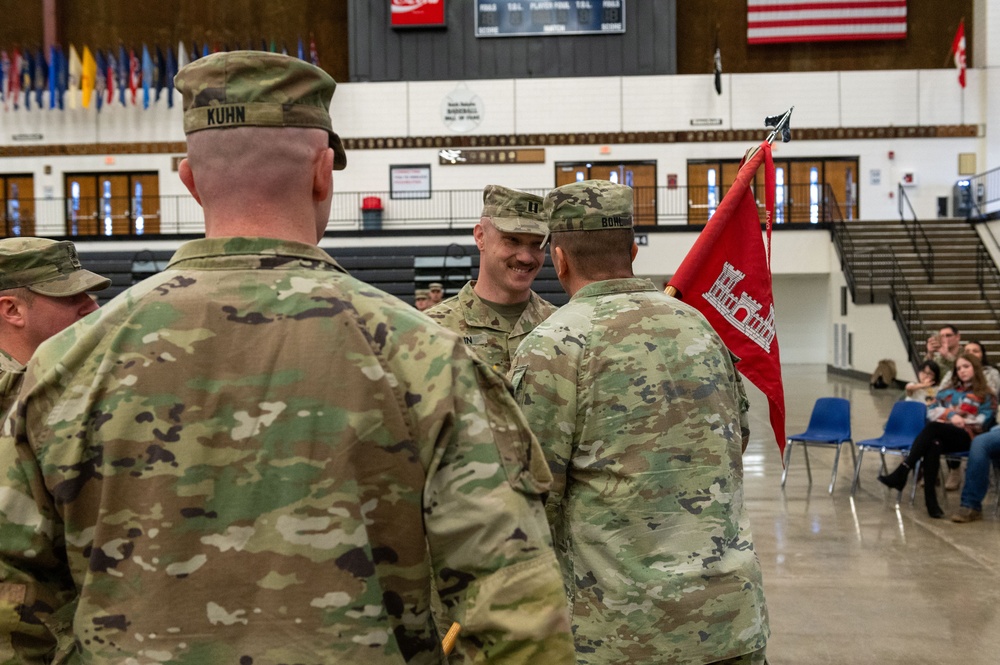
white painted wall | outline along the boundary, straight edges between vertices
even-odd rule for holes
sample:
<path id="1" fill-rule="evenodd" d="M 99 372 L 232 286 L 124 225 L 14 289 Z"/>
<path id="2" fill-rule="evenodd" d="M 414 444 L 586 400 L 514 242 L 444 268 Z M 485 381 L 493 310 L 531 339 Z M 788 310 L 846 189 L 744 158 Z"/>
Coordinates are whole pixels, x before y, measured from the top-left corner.
<path id="1" fill-rule="evenodd" d="M 963 138 L 794 141 L 774 146 L 776 157 L 859 157 L 860 165 L 859 199 L 862 219 L 889 219 L 897 217 L 896 185 L 903 171 L 915 171 L 919 183 L 908 192 L 919 217 L 935 216 L 937 196 L 951 196 L 959 153 L 976 152 L 980 172 L 991 166 L 997 140 L 986 130 L 1000 85 L 989 85 L 997 76 L 993 69 L 968 71 L 968 87 L 961 91 L 951 70 L 753 74 L 724 76 L 722 96 L 715 94 L 711 75 L 686 76 L 340 84 L 330 112 L 342 137 L 448 135 L 440 114 L 444 97 L 460 88 L 480 97 L 484 119 L 474 134 L 663 131 L 690 131 L 692 118 L 720 118 L 720 129 L 761 129 L 763 118 L 796 105 L 791 127 L 840 127 L 980 124 L 979 138 Z M 847 317 L 839 314 L 839 289 L 844 283 L 827 232 L 776 232 L 772 260 L 778 333 L 784 363 L 834 363 L 834 324 L 844 325 L 854 335 L 853 368 L 868 372 L 884 357 L 896 358 L 901 379 L 911 373 L 887 305 L 849 306 Z M 386 191 L 390 164 L 431 164 L 434 190 L 479 189 L 490 181 L 527 189 L 553 186 L 555 162 L 657 160 L 658 185 L 665 185 L 667 174 L 675 174 L 684 186 L 688 159 L 737 158 L 750 146 L 741 142 L 608 145 L 610 146 L 547 146 L 544 165 L 439 166 L 436 148 L 351 151 L 348 170 L 335 173 L 335 188 L 342 192 Z M 0 112 L 0 146 L 39 143 L 22 137 L 40 134 L 44 144 L 183 141 L 179 95 L 174 107 L 168 110 L 165 97 L 149 109 L 110 107 L 60 111 L 41 110 Z M 0 173 L 35 173 L 36 198 L 62 198 L 64 172 L 159 171 L 161 196 L 187 194 L 171 167 L 171 155 L 0 158 Z M 637 258 L 636 272 L 663 283 L 696 239 L 694 233 L 652 234 Z M 597 93 L 585 104 L 578 101 L 581 83 Z M 405 226 L 387 206 L 385 227 Z M 172 211 L 163 209 L 163 224 L 170 224 Z M 62 226 L 38 232 L 62 234 Z M 336 242 L 367 243 L 369 239 L 340 240 Z"/>
<path id="2" fill-rule="evenodd" d="M 954 70 L 725 74 L 722 96 L 715 94 L 711 75 L 339 84 L 331 109 L 335 127 L 343 138 L 443 136 L 452 133 L 442 119 L 442 103 L 456 89 L 477 95 L 481 102 L 483 122 L 470 132 L 483 135 L 692 130 L 691 119 L 716 117 L 722 124 L 712 129 L 762 129 L 764 117 L 795 106 L 791 127 L 829 128 L 973 124 L 982 126 L 979 138 L 870 139 L 823 141 L 796 140 L 775 147 L 775 157 L 859 157 L 860 163 L 859 201 L 861 218 L 882 219 L 897 216 L 896 185 L 903 171 L 914 171 L 919 183 L 908 191 L 918 217 L 935 217 L 937 196 L 951 196 L 959 153 L 977 153 L 979 171 L 988 169 L 995 142 L 985 128 L 1000 85 L 987 86 L 992 70 L 968 70 L 968 86 L 964 91 L 956 84 Z M 689 159 L 738 158 L 748 147 L 745 142 L 632 145 L 586 146 L 547 146 L 545 164 L 490 166 L 439 166 L 436 148 L 351 151 L 348 170 L 336 174 L 336 188 L 342 192 L 388 191 L 390 164 L 431 164 L 433 189 L 479 189 L 490 181 L 518 187 L 545 188 L 554 183 L 554 163 L 565 161 L 656 160 L 659 186 L 666 185 L 666 174 L 677 174 L 680 186 L 686 185 L 686 164 Z M 0 145 L 183 141 L 179 94 L 170 110 L 164 95 L 148 109 L 111 105 L 63 111 L 39 109 L 0 112 Z M 77 171 L 159 170 L 162 196 L 186 193 L 170 167 L 171 155 L 2 158 L 0 173 L 35 173 L 36 197 L 64 197 L 62 173 Z M 597 93 L 586 103 L 559 101 L 578 99 L 581 83 Z M 386 224 L 393 225 L 392 209 L 386 209 Z M 872 185 L 873 172 L 879 172 L 879 185 Z M 53 167 L 50 177 L 43 174 L 45 165 Z"/>

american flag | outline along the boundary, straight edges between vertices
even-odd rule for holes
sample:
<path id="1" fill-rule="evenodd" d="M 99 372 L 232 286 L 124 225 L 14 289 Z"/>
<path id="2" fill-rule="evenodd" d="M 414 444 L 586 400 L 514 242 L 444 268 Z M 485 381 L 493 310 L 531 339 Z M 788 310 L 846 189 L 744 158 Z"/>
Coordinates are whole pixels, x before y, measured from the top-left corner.
<path id="1" fill-rule="evenodd" d="M 817 41 L 842 41 L 906 39 L 907 30 L 907 0 L 747 0 L 748 32 L 748 44 L 760 44 Z"/>

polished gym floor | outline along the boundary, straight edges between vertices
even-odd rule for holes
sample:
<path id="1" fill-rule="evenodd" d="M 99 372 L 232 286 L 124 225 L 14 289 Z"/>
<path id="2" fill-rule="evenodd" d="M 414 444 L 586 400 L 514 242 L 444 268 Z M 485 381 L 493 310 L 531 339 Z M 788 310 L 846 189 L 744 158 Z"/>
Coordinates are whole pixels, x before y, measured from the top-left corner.
<path id="1" fill-rule="evenodd" d="M 898 506 L 895 493 L 878 484 L 879 454 L 866 452 L 857 493 L 852 498 L 853 459 L 845 446 L 833 494 L 827 493 L 834 457 L 833 448 L 809 448 L 813 482 L 809 484 L 801 446 L 794 447 L 786 487 L 781 487 L 782 463 L 768 423 L 765 397 L 750 385 L 752 438 L 745 455 L 745 486 L 756 548 L 762 565 L 772 633 L 767 649 L 770 665 L 934 664 L 993 665 L 1000 663 L 1000 519 L 995 515 L 996 490 L 992 488 L 984 503 L 984 521 L 957 525 L 946 518 L 958 508 L 959 492 L 947 492 L 941 503 L 946 519 L 928 519 L 920 490 L 911 506 L 909 484 Z M 794 365 L 783 369 L 787 434 L 805 431 L 815 399 L 831 395 L 851 401 L 853 440 L 879 437 L 892 405 L 902 391 L 870 389 L 865 381 L 827 373 L 825 365 Z M 899 458 L 888 456 L 889 469 L 894 468 Z"/>

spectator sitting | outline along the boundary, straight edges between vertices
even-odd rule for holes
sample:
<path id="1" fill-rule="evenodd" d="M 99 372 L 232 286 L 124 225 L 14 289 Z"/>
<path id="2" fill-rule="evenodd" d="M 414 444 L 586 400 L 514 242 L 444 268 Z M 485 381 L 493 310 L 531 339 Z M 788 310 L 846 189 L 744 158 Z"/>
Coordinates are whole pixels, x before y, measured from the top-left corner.
<path id="1" fill-rule="evenodd" d="M 891 474 L 878 476 L 878 480 L 889 487 L 901 491 L 905 486 L 909 472 L 916 464 L 917 460 L 923 460 L 925 502 L 930 518 L 941 518 L 944 514 L 938 503 L 935 487 L 940 461 L 940 455 L 969 450 L 972 437 L 982 432 L 984 423 L 992 419 L 996 406 L 996 398 L 989 390 L 978 357 L 964 352 L 955 362 L 955 374 L 950 386 L 937 393 L 933 418 L 917 436 L 906 458 Z"/>
<path id="2" fill-rule="evenodd" d="M 970 353 L 977 356 L 980 360 L 982 365 L 983 373 L 991 390 L 995 395 L 1000 396 L 1000 371 L 989 363 L 985 349 L 981 342 L 973 340 L 966 343 L 963 348 L 963 353 Z M 942 387 L 950 383 L 952 376 L 952 370 L 948 370 L 943 377 L 939 385 Z"/>
<path id="3" fill-rule="evenodd" d="M 944 372 L 950 371 L 954 365 L 956 358 L 961 352 L 961 337 L 957 327 L 952 324 L 947 324 L 941 327 L 939 333 L 931 336 L 927 341 L 925 359 L 934 360 Z"/>
<path id="4" fill-rule="evenodd" d="M 905 384 L 906 401 L 918 401 L 929 405 L 933 405 L 941 378 L 940 367 L 932 360 L 925 360 L 918 369 L 917 376 L 917 381 Z"/>
<path id="5" fill-rule="evenodd" d="M 966 523 L 982 519 L 982 502 L 989 488 L 989 469 L 991 464 L 1000 464 L 1000 426 L 996 426 L 988 432 L 976 436 L 971 442 L 965 476 L 965 482 L 961 496 L 961 503 L 959 511 L 951 517 L 951 521 L 958 523 Z"/>
<path id="6" fill-rule="evenodd" d="M 988 364 L 985 348 L 980 341 L 968 341 L 963 348 L 963 352 L 977 356 L 981 361 L 984 376 L 991 391 L 996 397 L 1000 392 L 1000 371 Z M 948 460 L 949 472 L 944 487 L 947 492 L 957 490 L 961 487 L 962 475 L 960 469 L 962 463 L 958 460 Z M 942 380 L 940 386 L 943 387 L 950 384 L 953 372 L 949 370 Z M 990 427 L 993 423 L 987 422 L 985 427 Z"/>

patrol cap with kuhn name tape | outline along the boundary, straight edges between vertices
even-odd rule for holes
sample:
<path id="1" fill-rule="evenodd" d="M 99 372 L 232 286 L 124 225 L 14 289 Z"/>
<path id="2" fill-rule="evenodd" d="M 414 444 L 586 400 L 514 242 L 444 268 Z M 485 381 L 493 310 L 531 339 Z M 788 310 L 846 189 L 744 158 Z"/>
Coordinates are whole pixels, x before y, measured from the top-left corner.
<path id="1" fill-rule="evenodd" d="M 542 211 L 543 197 L 534 194 L 498 185 L 488 185 L 484 188 L 483 199 L 484 204 L 481 217 L 488 218 L 498 230 L 508 233 L 524 233 L 545 236 L 548 230 Z"/>
<path id="2" fill-rule="evenodd" d="M 544 196 L 543 212 L 548 221 L 548 232 L 542 242 L 542 248 L 548 243 L 551 234 L 565 232 L 633 228 L 633 192 L 631 187 L 617 184 L 604 180 L 587 180 L 575 182 L 553 189 Z"/>
<path id="3" fill-rule="evenodd" d="M 217 52 L 184 66 L 175 77 L 174 83 L 183 96 L 185 135 L 204 130 L 249 126 L 254 127 L 298 127 L 323 129 L 329 133 L 329 146 L 335 151 L 334 170 L 346 168 L 346 155 L 340 137 L 333 131 L 329 108 L 337 84 L 325 71 L 309 63 L 291 56 L 260 51 Z"/>

